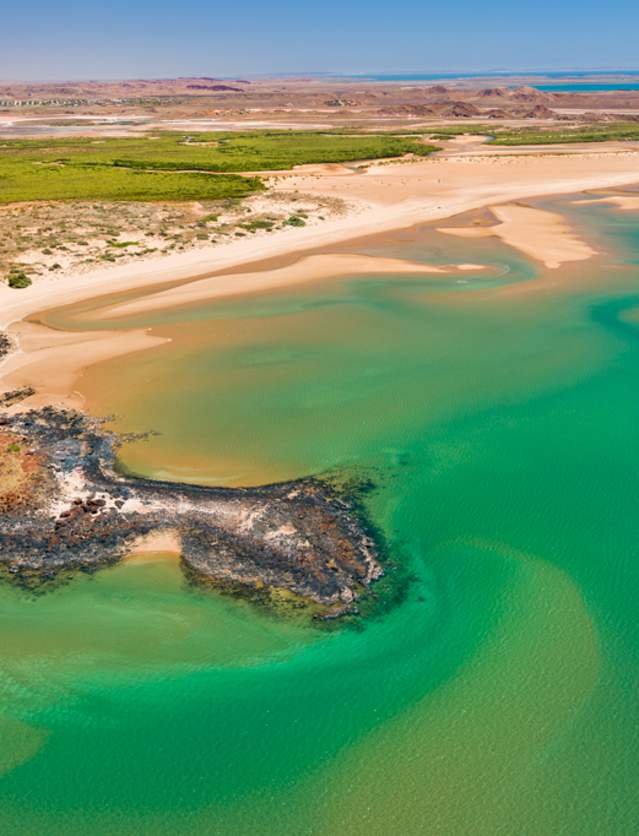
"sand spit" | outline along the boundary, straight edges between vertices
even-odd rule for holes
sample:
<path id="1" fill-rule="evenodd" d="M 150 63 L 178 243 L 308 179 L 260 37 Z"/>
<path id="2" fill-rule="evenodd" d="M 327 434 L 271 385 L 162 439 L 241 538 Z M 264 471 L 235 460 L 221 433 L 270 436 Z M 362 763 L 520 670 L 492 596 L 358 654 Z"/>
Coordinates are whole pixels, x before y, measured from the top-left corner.
<path id="1" fill-rule="evenodd" d="M 0 566 L 15 581 L 34 587 L 70 571 L 93 571 L 123 559 L 133 551 L 160 545 L 179 551 L 184 571 L 191 580 L 267 602 L 284 597 L 294 606 L 308 605 L 317 617 L 332 617 L 356 610 L 356 601 L 382 573 L 376 544 L 366 530 L 361 514 L 327 485 L 313 479 L 251 489 L 226 489 L 201 487 L 122 476 L 114 471 L 115 457 L 120 438 L 103 430 L 99 422 L 74 411 L 49 409 L 0 416 L 0 434 L 9 448 L 15 476 L 7 489 L 0 483 Z"/>
<path id="2" fill-rule="evenodd" d="M 100 309 L 90 318 L 97 319 L 119 317 L 202 301 L 247 294 L 336 277 L 382 274 L 412 275 L 445 273 L 449 270 L 462 269 L 477 269 L 478 265 L 454 265 L 449 268 L 437 267 L 431 265 L 399 259 L 350 254 L 320 254 L 300 258 L 293 264 L 275 269 L 222 275 L 191 282 L 132 301 Z"/>
<path id="3" fill-rule="evenodd" d="M 542 262 L 551 269 L 560 267 L 563 263 L 588 259 L 596 254 L 595 250 L 578 236 L 561 215 L 544 210 L 516 204 L 489 207 L 490 211 L 500 223 L 495 225 L 481 226 L 438 228 L 440 232 L 467 238 L 481 238 L 494 236 L 527 255 Z"/>
<path id="4" fill-rule="evenodd" d="M 572 201 L 576 205 L 583 205 L 604 204 L 611 205 L 618 209 L 625 211 L 639 211 L 639 195 L 610 195 L 595 199 L 587 199 Z"/>

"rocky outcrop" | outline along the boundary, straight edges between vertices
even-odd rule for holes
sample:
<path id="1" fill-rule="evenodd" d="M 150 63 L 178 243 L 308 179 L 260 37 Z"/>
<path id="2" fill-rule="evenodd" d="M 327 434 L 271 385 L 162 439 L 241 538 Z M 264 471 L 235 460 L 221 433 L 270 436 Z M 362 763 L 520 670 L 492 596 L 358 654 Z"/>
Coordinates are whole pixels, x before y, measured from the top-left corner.
<path id="1" fill-rule="evenodd" d="M 440 96 L 446 95 L 449 93 L 449 89 L 443 85 L 434 85 L 427 88 L 425 92 L 429 94 Z"/>
<path id="2" fill-rule="evenodd" d="M 349 107 L 356 106 L 357 102 L 354 100 L 346 98 L 337 97 L 325 101 L 325 104 L 330 107 L 334 107 L 338 108 L 343 107 Z"/>
<path id="3" fill-rule="evenodd" d="M 9 576 L 31 586 L 71 571 L 91 571 L 116 562 L 132 551 L 140 537 L 170 531 L 180 542 L 182 564 L 189 579 L 264 600 L 284 593 L 293 601 L 310 606 L 317 615 L 328 617 L 353 611 L 359 598 L 382 573 L 377 547 L 360 513 L 326 483 L 311 479 L 251 489 L 210 488 L 124 476 L 116 472 L 115 457 L 120 438 L 103 430 L 101 423 L 75 412 L 49 409 L 0 416 L 0 430 L 11 435 L 39 466 L 38 489 L 28 504 L 17 503 L 0 517 L 0 564 Z"/>
<path id="4" fill-rule="evenodd" d="M 224 92 L 245 92 L 240 88 L 224 84 L 194 84 L 186 84 L 187 90 L 207 91 Z"/>
<path id="5" fill-rule="evenodd" d="M 508 87 L 494 87 L 490 88 L 486 88 L 479 90 L 477 95 L 482 98 L 491 98 L 504 97 L 508 96 L 509 92 Z"/>
<path id="6" fill-rule="evenodd" d="M 451 116 L 457 118 L 467 118 L 479 115 L 481 114 L 481 110 L 476 106 L 467 102 L 457 101 L 452 103 L 441 111 L 441 115 L 446 116 Z"/>
<path id="7" fill-rule="evenodd" d="M 30 386 L 25 386 L 18 389 L 6 391 L 0 395 L 0 408 L 8 408 L 34 395 L 36 392 L 35 388 Z"/>
<path id="8" fill-rule="evenodd" d="M 509 114 L 505 110 L 498 108 L 492 108 L 482 113 L 482 117 L 493 119 L 505 119 L 509 118 Z"/>
<path id="9" fill-rule="evenodd" d="M 390 116 L 398 116 L 419 117 L 431 115 L 437 112 L 433 107 L 423 104 L 403 104 L 390 107 L 379 108 L 377 112 L 381 115 Z"/>
<path id="10" fill-rule="evenodd" d="M 538 104 L 529 110 L 524 111 L 521 115 L 524 118 L 549 119 L 555 118 L 555 112 L 543 104 Z"/>
<path id="11" fill-rule="evenodd" d="M 527 102 L 541 102 L 552 103 L 555 99 L 555 95 L 530 86 L 522 86 L 515 89 L 511 95 L 512 99 L 516 101 Z"/>
<path id="12" fill-rule="evenodd" d="M 0 360 L 11 352 L 13 348 L 12 342 L 8 336 L 2 332 L 0 332 Z"/>

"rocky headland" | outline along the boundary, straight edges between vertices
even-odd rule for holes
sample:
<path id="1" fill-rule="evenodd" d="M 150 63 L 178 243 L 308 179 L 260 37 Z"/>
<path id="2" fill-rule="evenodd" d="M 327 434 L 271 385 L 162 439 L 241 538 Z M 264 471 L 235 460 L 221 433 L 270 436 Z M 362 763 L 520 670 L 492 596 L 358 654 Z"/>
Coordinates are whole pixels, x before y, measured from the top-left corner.
<path id="1" fill-rule="evenodd" d="M 7 577 L 32 588 L 75 571 L 92 571 L 116 563 L 134 551 L 141 541 L 153 535 L 169 535 L 178 545 L 183 569 L 189 580 L 267 602 L 284 599 L 293 605 L 306 605 L 317 617 L 332 617 L 357 610 L 357 602 L 372 582 L 383 574 L 377 547 L 358 511 L 327 484 L 311 479 L 247 489 L 212 488 L 133 477 L 117 472 L 116 453 L 122 438 L 104 429 L 102 422 L 77 412 L 50 408 L 0 415 L 0 566 Z"/>

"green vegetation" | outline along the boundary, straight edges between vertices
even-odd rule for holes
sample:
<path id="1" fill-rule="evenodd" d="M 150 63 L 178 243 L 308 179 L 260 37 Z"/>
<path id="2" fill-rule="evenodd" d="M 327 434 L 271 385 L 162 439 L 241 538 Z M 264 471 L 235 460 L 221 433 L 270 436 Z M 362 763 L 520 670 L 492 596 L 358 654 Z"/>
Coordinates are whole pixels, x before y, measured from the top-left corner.
<path id="1" fill-rule="evenodd" d="M 417 138 L 366 134 L 356 135 L 282 131 L 276 132 L 175 134 L 159 133 L 141 137 L 90 139 L 51 138 L 40 140 L 5 140 L 0 145 L 0 203 L 42 200 L 93 200 L 170 201 L 240 199 L 265 187 L 259 177 L 241 177 L 236 172 L 280 170 L 307 163 L 328 163 L 399 156 L 408 153 L 427 155 L 435 149 Z"/>
<path id="2" fill-rule="evenodd" d="M 255 219 L 242 224 L 241 223 L 242 228 L 248 231 L 267 230 L 272 230 L 275 222 L 265 219 Z"/>
<path id="3" fill-rule="evenodd" d="M 147 172 L 106 165 L 89 166 L 74 162 L 67 162 L 62 165 L 45 165 L 36 162 L 8 159 L 0 151 L 0 203 L 42 200 L 169 201 L 185 201 L 198 199 L 215 200 L 231 196 L 244 197 L 263 188 L 260 179 L 226 175 L 214 176 L 189 172 Z"/>
<path id="4" fill-rule="evenodd" d="M 560 130 L 550 129 L 543 129 L 538 127 L 522 128 L 494 132 L 494 144 L 505 145 L 544 144 L 590 142 L 596 142 L 616 140 L 639 140 L 639 122 L 618 122 L 586 125 L 573 127 L 567 127 Z"/>
<path id="5" fill-rule="evenodd" d="M 10 288 L 21 289 L 31 286 L 32 282 L 28 275 L 23 271 L 12 271 L 7 278 L 7 282 Z"/>
<path id="6" fill-rule="evenodd" d="M 285 222 L 285 224 L 290 226 L 301 227 L 306 225 L 306 221 L 301 217 L 297 215 L 289 217 Z"/>
<path id="7" fill-rule="evenodd" d="M 613 122 L 565 126 L 559 129 L 536 126 L 516 128 L 502 128 L 497 125 L 466 123 L 433 127 L 426 125 L 411 131 L 414 136 L 423 136 L 433 140 L 444 140 L 463 135 L 487 135 L 494 144 L 506 146 L 587 142 L 639 140 L 639 122 Z M 395 130 L 394 135 L 402 133 Z"/>

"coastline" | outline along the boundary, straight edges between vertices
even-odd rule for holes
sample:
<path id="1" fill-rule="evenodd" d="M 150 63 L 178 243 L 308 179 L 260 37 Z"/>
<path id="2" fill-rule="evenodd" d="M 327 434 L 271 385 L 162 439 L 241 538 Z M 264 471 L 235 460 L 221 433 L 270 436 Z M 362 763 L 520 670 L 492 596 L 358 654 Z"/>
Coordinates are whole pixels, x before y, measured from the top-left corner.
<path id="1" fill-rule="evenodd" d="M 463 238 L 475 238 L 496 237 L 533 259 L 541 261 L 547 269 L 555 269 L 567 262 L 586 260 L 596 255 L 596 250 L 578 236 L 560 214 L 516 204 L 509 204 L 490 207 L 490 211 L 495 218 L 496 224 L 488 226 L 454 227 L 440 227 L 437 231 Z"/>
<path id="2" fill-rule="evenodd" d="M 369 167 L 365 173 L 339 174 L 300 171 L 284 172 L 276 176 L 275 188 L 296 189 L 341 197 L 356 205 L 351 214 L 305 229 L 286 229 L 258 239 L 248 238 L 176 254 L 145 258 L 141 261 L 103 268 L 82 274 L 70 274 L 35 282 L 31 287 L 18 291 L 0 285 L 0 330 L 5 330 L 11 323 L 46 309 L 82 301 L 97 296 L 172 282 L 209 278 L 222 271 L 344 242 L 348 240 L 452 217 L 472 210 L 518 200 L 639 184 L 639 144 L 632 151 L 576 154 L 568 158 L 542 154 L 518 157 L 490 156 L 438 156 L 418 162 L 381 163 Z"/>
<path id="3" fill-rule="evenodd" d="M 639 144 L 630 150 L 576 154 L 567 158 L 544 154 L 518 156 L 445 154 L 417 162 L 377 163 L 364 172 L 336 173 L 333 167 L 279 173 L 271 187 L 343 197 L 351 204 L 351 214 L 303 229 L 289 229 L 261 236 L 100 269 L 89 273 L 62 275 L 37 281 L 30 287 L 19 291 L 0 285 L 0 331 L 8 331 L 17 344 L 14 351 L 0 360 L 0 393 L 32 382 L 28 370 L 34 359 L 39 369 L 36 382 L 46 381 L 52 360 L 58 370 L 66 364 L 64 387 L 47 387 L 26 405 L 82 405 L 81 397 L 72 394 L 72 382 L 80 371 L 96 362 L 164 343 L 140 329 L 130 332 L 73 334 L 72 346 L 64 346 L 64 336 L 46 327 L 28 324 L 29 339 L 24 339 L 25 323 L 20 321 L 41 311 L 112 294 L 149 288 L 153 293 L 143 299 L 114 306 L 116 315 L 187 303 L 201 299 L 254 293 L 321 277 L 376 272 L 436 273 L 442 268 L 398 260 L 334 254 L 317 255 L 317 250 L 368 236 L 452 217 L 487 207 L 504 226 L 504 211 L 494 207 L 531 198 L 629 186 L 639 182 Z M 544 223 L 537 232 L 537 253 L 533 242 L 526 254 L 548 264 L 547 249 L 551 246 L 553 267 L 575 258 L 575 235 L 559 214 L 545 220 L 548 234 L 544 242 Z M 520 229 L 510 215 L 511 236 L 503 239 L 514 247 L 524 237 L 529 216 L 520 210 Z M 587 258 L 596 252 L 582 241 L 576 258 Z M 275 268 L 267 262 L 288 257 L 294 262 Z M 72 347 L 84 342 L 81 363 Z M 476 265 L 459 264 L 454 269 L 473 269 Z M 488 226 L 477 234 L 496 234 Z M 461 227 L 445 230 L 463 235 Z"/>

